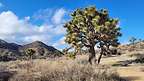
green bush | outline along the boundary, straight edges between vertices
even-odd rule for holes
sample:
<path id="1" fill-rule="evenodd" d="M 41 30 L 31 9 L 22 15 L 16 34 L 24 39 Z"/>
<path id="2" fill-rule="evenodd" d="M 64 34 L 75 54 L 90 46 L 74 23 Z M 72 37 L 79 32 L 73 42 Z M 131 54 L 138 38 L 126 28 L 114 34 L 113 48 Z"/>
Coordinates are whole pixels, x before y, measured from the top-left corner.
<path id="1" fill-rule="evenodd" d="M 76 54 L 72 52 L 69 52 L 67 55 L 67 57 L 72 58 L 70 59 L 75 59 L 76 58 Z"/>

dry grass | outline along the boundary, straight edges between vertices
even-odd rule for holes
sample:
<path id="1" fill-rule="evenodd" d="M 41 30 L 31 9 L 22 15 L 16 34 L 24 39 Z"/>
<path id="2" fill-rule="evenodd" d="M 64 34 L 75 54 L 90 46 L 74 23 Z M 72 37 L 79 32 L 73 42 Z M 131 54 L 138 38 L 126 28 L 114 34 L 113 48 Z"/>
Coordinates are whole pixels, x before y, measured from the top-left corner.
<path id="1" fill-rule="evenodd" d="M 116 72 L 109 68 L 104 66 L 99 65 L 89 65 L 86 61 L 85 56 L 79 59 L 72 60 L 68 60 L 65 58 L 63 58 L 51 61 L 49 60 L 42 60 L 24 61 L 16 61 L 4 63 L 1 62 L 0 65 L 4 67 L 5 67 L 5 71 L 14 72 L 16 72 L 13 76 L 9 77 L 9 81 L 127 81 L 119 77 L 119 76 Z M 4 72 L 4 69 L 3 70 Z"/>

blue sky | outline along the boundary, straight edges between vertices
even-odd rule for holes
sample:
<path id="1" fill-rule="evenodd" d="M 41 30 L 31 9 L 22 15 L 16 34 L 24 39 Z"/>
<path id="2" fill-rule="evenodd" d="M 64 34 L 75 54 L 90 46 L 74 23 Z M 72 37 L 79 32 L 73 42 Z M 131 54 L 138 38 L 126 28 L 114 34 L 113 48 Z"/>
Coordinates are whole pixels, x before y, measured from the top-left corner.
<path id="1" fill-rule="evenodd" d="M 120 27 L 121 25 L 123 36 L 119 40 L 123 43 L 127 43 L 129 37 L 134 36 L 138 38 L 144 38 L 144 10 L 144 0 L 0 0 L 0 29 L 1 27 L 0 34 L 0 38 L 6 40 L 10 42 L 22 43 L 27 43 L 31 42 L 35 40 L 40 40 L 50 45 L 52 45 L 60 49 L 64 46 L 64 42 L 63 42 L 65 31 L 62 27 L 65 22 L 71 17 L 67 16 L 74 10 L 77 8 L 81 8 L 86 7 L 92 5 L 96 6 L 98 9 L 105 8 L 109 10 L 110 16 L 115 18 L 119 18 L 120 22 Z M 5 27 L 4 23 L 5 24 L 7 25 Z"/>

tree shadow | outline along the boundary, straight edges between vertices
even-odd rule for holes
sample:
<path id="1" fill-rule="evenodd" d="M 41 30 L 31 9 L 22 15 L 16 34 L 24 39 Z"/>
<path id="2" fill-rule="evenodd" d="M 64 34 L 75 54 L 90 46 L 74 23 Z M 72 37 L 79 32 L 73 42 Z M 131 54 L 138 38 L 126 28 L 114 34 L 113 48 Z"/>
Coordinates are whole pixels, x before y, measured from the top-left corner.
<path id="1" fill-rule="evenodd" d="M 133 63 L 133 60 L 127 60 L 123 61 L 119 61 L 111 66 L 123 66 L 125 67 L 130 66 L 128 65 Z"/>
<path id="2" fill-rule="evenodd" d="M 122 77 L 128 80 L 129 81 L 139 80 L 141 78 L 134 76 L 130 76 L 126 77 Z"/>
<path id="3" fill-rule="evenodd" d="M 144 55 L 136 55 L 136 59 L 131 60 L 119 61 L 115 64 L 111 65 L 114 66 L 129 66 L 129 64 L 137 64 L 138 63 L 143 64 L 144 62 Z"/>
<path id="4" fill-rule="evenodd" d="M 10 81 L 8 80 L 16 74 L 16 71 L 0 71 L 0 81 Z"/>

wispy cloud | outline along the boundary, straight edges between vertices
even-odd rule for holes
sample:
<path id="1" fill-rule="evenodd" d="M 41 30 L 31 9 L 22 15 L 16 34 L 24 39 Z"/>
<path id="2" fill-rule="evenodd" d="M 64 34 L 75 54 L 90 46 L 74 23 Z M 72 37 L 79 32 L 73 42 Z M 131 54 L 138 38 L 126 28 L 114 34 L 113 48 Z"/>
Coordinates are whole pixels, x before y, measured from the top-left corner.
<path id="1" fill-rule="evenodd" d="M 34 13 L 33 17 L 32 17 L 35 21 L 39 21 L 40 20 L 46 23 L 57 24 L 62 24 L 60 23 L 64 22 L 64 18 L 63 18 L 67 13 L 67 12 L 64 8 L 56 9 L 52 9 L 46 8 L 48 9 L 41 9 Z"/>
<path id="2" fill-rule="evenodd" d="M 55 24 L 59 24 L 63 22 L 63 19 L 62 21 L 64 14 L 65 16 L 66 11 L 62 8 L 57 10 L 56 11 L 52 19 L 53 23 Z"/>
<path id="3" fill-rule="evenodd" d="M 48 9 L 41 9 L 34 13 L 35 14 L 31 17 L 36 21 L 39 21 L 40 20 L 44 22 L 52 22 L 50 20 L 54 13 L 54 10 L 52 9 L 46 8 Z"/>
<path id="4" fill-rule="evenodd" d="M 60 39 L 53 44 L 53 46 L 59 48 L 63 48 L 67 46 L 67 44 L 65 42 L 65 37 L 61 37 Z"/>

